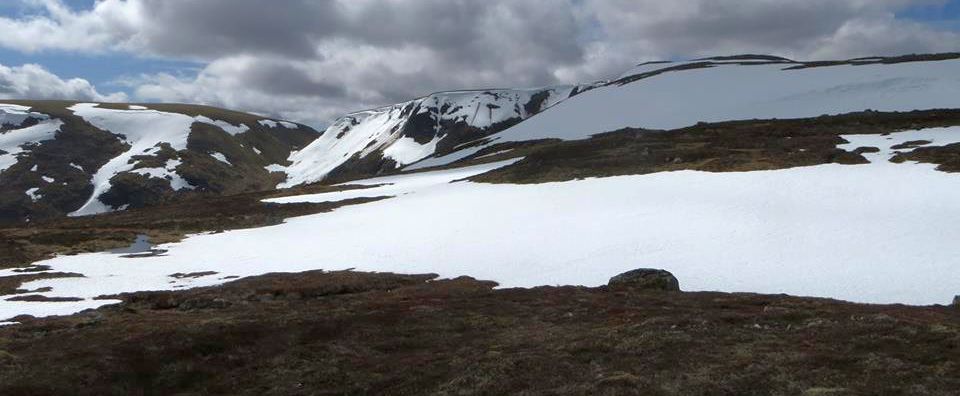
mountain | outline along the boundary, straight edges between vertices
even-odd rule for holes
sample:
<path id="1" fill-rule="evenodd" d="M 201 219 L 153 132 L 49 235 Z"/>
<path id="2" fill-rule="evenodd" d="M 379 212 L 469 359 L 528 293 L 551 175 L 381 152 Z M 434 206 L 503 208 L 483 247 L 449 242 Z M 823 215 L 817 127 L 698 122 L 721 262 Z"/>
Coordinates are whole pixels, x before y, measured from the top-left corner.
<path id="1" fill-rule="evenodd" d="M 345 180 L 393 171 L 431 155 L 450 152 L 463 143 L 505 130 L 549 108 L 566 99 L 590 89 L 595 85 L 578 85 L 527 89 L 499 89 L 440 92 L 400 104 L 349 114 L 337 120 L 314 142 L 289 158 L 293 165 L 285 168 L 289 178 L 281 185 L 286 187 L 328 179 Z"/>
<path id="2" fill-rule="evenodd" d="M 440 165 L 476 154 L 492 145 L 546 139 L 576 140 L 628 128 L 663 130 L 682 128 L 705 122 L 757 119 L 791 119 L 843 114 L 868 110 L 881 111 L 907 111 L 919 109 L 960 108 L 960 87 L 955 76 L 960 66 L 960 53 L 867 58 L 826 62 L 800 62 L 778 57 L 749 55 L 709 58 L 684 62 L 656 62 L 641 64 L 620 76 L 585 93 L 565 101 L 536 117 L 489 137 L 481 144 L 474 144 L 452 155 L 426 160 L 411 167 L 418 168 Z M 438 153 L 435 157 L 441 157 L 448 153 Z"/>
<path id="3" fill-rule="evenodd" d="M 304 125 L 205 106 L 164 104 L 102 104 L 53 101 L 0 101 L 0 208 L 0 221 L 98 214 L 118 209 L 135 208 L 158 204 L 178 196 L 201 193 L 230 194 L 270 189 L 283 180 L 283 174 L 271 172 L 286 164 L 290 153 L 303 148 L 320 134 Z"/>

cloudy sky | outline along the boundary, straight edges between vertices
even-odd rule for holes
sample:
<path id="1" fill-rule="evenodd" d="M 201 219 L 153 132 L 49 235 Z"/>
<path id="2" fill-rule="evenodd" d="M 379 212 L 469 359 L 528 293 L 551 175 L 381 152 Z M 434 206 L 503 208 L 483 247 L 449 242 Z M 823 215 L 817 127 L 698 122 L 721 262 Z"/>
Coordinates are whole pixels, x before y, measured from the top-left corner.
<path id="1" fill-rule="evenodd" d="M 346 112 L 398 102 L 440 90 L 495 87 L 527 87 L 601 79 L 618 74 L 637 62 L 742 53 L 766 53 L 807 60 L 929 52 L 960 51 L 960 0 L 25 0 L 0 1 L 0 98 L 59 98 L 76 100 L 203 103 L 283 117 L 319 126 Z"/>

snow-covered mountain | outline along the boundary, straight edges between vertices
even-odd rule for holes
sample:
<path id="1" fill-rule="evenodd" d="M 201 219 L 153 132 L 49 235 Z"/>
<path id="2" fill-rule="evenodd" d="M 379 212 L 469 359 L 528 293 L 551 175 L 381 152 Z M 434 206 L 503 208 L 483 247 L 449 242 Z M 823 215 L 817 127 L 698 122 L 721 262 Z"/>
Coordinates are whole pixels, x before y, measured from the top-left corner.
<path id="1" fill-rule="evenodd" d="M 0 105 L 0 211 L 1 220 L 15 220 L 63 215 L 91 215 L 131 207 L 139 207 L 162 202 L 173 196 L 191 192 L 230 194 L 271 188 L 283 179 L 283 175 L 270 172 L 285 164 L 290 153 L 303 147 L 319 135 L 310 128 L 299 124 L 202 106 L 152 104 L 148 105 L 102 104 L 47 101 L 3 101 Z"/>
<path id="2" fill-rule="evenodd" d="M 702 122 L 754 119 L 789 119 L 841 114 L 867 110 L 886 111 L 907 111 L 919 109 L 960 108 L 960 53 L 889 58 L 868 58 L 831 62 L 798 62 L 782 58 L 753 55 L 712 58 L 683 62 L 656 62 L 641 64 L 615 79 L 587 92 L 560 103 L 539 115 L 487 138 L 485 144 L 473 145 L 450 155 L 443 152 L 412 167 L 417 168 L 440 165 L 468 157 L 494 144 L 544 139 L 584 139 L 598 134 L 629 128 L 668 130 L 686 127 Z"/>
<path id="3" fill-rule="evenodd" d="M 290 157 L 292 165 L 285 169 L 289 177 L 281 186 L 290 186 L 322 180 L 326 178 L 345 179 L 360 177 L 398 169 L 436 153 L 448 153 L 460 144 L 502 131 L 567 99 L 592 88 L 594 84 L 526 89 L 498 89 L 440 92 L 399 104 L 349 114 L 337 120 L 313 143 Z"/>

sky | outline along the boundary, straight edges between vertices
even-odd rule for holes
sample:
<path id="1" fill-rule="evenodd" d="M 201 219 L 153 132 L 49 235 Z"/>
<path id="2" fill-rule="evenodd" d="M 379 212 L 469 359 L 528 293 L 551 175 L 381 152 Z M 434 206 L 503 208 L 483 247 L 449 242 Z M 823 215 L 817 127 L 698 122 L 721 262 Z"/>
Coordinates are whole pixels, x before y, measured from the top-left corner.
<path id="1" fill-rule="evenodd" d="M 960 51 L 960 0 L 5 0 L 0 3 L 0 98 L 63 99 L 96 101 L 201 103 L 289 119 L 321 127 L 349 112 L 401 102 L 441 90 L 502 87 L 531 87 L 593 81 L 613 77 L 640 62 L 750 53 L 772 54 L 800 60 L 844 59 L 863 56 Z"/>

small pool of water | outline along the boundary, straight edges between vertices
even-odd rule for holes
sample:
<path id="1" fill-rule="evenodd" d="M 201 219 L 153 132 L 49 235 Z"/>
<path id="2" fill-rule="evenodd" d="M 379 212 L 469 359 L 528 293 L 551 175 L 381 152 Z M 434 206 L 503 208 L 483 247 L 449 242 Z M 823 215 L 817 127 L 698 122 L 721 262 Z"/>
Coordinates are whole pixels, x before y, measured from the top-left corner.
<path id="1" fill-rule="evenodd" d="M 139 234 L 131 245 L 127 247 L 110 250 L 109 252 L 115 254 L 127 254 L 146 253 L 152 251 L 153 245 L 149 241 L 150 239 L 148 235 L 143 234 Z"/>
<path id="2" fill-rule="evenodd" d="M 110 250 L 109 253 L 124 255 L 121 257 L 131 258 L 147 257 L 161 255 L 167 252 L 166 250 L 158 249 L 154 249 L 154 245 L 150 243 L 150 239 L 148 235 L 143 234 L 139 234 L 131 245 L 127 247 Z"/>

